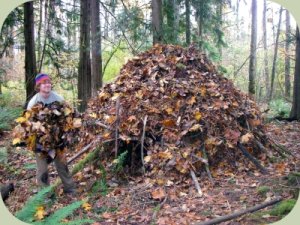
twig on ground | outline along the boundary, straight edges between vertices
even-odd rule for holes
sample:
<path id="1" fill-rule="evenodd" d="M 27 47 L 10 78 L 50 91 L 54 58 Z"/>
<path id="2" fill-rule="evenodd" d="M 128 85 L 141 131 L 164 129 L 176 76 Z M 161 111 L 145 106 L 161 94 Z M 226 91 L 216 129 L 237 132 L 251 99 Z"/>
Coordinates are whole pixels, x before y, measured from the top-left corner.
<path id="1" fill-rule="evenodd" d="M 147 121 L 148 115 L 146 115 L 143 121 L 143 128 L 141 142 L 141 154 L 142 168 L 144 175 L 145 173 L 144 158 L 144 147 L 145 131 Z"/>
<path id="2" fill-rule="evenodd" d="M 266 207 L 277 203 L 281 201 L 283 199 L 281 198 L 277 198 L 270 201 L 251 207 L 247 209 L 244 209 L 228 215 L 222 216 L 212 219 L 208 221 L 203 222 L 194 224 L 195 225 L 211 225 L 216 224 L 233 219 L 242 215 L 249 213 L 251 213 Z"/>
<path id="3" fill-rule="evenodd" d="M 198 181 L 194 171 L 192 170 L 190 170 L 190 173 L 193 181 L 195 185 L 197 191 L 199 195 L 199 197 L 202 197 L 203 194 L 201 189 L 200 186 L 199 182 Z"/>
<path id="4" fill-rule="evenodd" d="M 207 164 L 205 164 L 206 171 L 210 180 L 210 181 L 213 185 L 214 183 L 209 167 L 208 158 L 205 148 L 205 145 L 203 145 L 202 148 L 203 155 L 206 160 L 207 160 Z"/>
<path id="5" fill-rule="evenodd" d="M 120 98 L 119 96 L 116 100 L 116 119 L 115 134 L 115 158 L 117 158 L 118 154 L 118 141 L 119 131 L 118 133 L 119 125 L 119 114 L 120 102 Z"/>

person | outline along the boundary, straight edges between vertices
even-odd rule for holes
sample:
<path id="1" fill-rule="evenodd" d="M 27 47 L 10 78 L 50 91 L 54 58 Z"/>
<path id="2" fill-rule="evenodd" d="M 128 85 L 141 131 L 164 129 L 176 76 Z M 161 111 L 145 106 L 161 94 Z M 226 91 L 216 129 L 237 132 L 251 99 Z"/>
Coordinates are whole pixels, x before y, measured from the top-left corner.
<path id="1" fill-rule="evenodd" d="M 58 174 L 61 180 L 63 185 L 64 193 L 71 194 L 75 194 L 76 192 L 75 184 L 69 171 L 67 166 L 66 159 L 64 152 L 61 149 L 54 157 L 42 151 L 42 145 L 36 144 L 35 154 L 36 158 L 37 170 L 36 174 L 37 184 L 42 187 L 50 185 L 49 179 L 48 168 L 48 164 L 54 161 L 55 166 Z M 30 100 L 27 106 L 27 110 L 31 109 L 34 105 L 40 102 L 44 104 L 50 104 L 56 101 L 63 103 L 64 101 L 63 97 L 54 92 L 52 88 L 51 80 L 48 74 L 42 73 L 38 73 L 35 78 L 35 88 L 37 92 Z"/>

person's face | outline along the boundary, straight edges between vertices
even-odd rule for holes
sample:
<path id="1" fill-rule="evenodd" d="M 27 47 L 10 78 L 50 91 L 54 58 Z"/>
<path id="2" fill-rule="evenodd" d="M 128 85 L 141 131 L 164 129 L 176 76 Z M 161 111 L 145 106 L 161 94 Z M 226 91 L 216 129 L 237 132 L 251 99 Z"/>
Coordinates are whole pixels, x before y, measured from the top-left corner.
<path id="1" fill-rule="evenodd" d="M 52 86 L 51 81 L 49 80 L 44 80 L 40 85 L 40 92 L 46 93 L 50 93 Z"/>

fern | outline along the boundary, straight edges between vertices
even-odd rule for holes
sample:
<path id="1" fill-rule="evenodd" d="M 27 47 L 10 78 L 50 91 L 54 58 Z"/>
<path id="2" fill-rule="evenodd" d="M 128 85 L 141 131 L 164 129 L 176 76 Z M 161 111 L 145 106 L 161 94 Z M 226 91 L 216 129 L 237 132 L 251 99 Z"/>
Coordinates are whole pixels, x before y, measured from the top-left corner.
<path id="1" fill-rule="evenodd" d="M 17 212 L 15 216 L 19 219 L 25 222 L 29 222 L 33 221 L 34 215 L 36 211 L 36 208 L 44 203 L 44 200 L 47 194 L 48 193 L 52 191 L 52 186 L 48 186 L 48 187 L 41 189 L 37 194 L 32 197 L 26 202 L 24 206 L 21 210 Z"/>
<path id="2" fill-rule="evenodd" d="M 77 201 L 73 203 L 58 210 L 44 220 L 43 221 L 39 221 L 34 223 L 36 225 L 70 225 L 70 224 L 74 225 L 78 224 L 78 225 L 86 223 L 92 223 L 95 221 L 88 219 L 83 219 L 67 222 L 61 222 L 61 220 L 72 214 L 76 209 L 80 207 L 83 202 L 84 201 Z"/>
<path id="3" fill-rule="evenodd" d="M 101 149 L 98 147 L 93 151 L 92 151 L 83 159 L 75 165 L 72 171 L 72 174 L 76 174 L 78 171 L 82 170 L 87 163 L 93 161 L 98 155 Z"/>
<path id="4" fill-rule="evenodd" d="M 121 153 L 118 157 L 114 162 L 115 162 L 114 168 L 114 172 L 116 173 L 120 172 L 123 168 L 123 164 L 124 165 L 127 158 L 128 151 L 126 150 L 125 152 Z"/>
<path id="5" fill-rule="evenodd" d="M 17 212 L 15 216 L 19 219 L 24 222 L 31 223 L 37 225 L 75 225 L 79 225 L 87 223 L 92 223 L 95 221 L 88 219 L 83 219 L 71 221 L 67 223 L 65 222 L 61 222 L 61 220 L 72 214 L 76 209 L 80 207 L 83 202 L 84 201 L 77 201 L 73 203 L 58 210 L 48 217 L 47 216 L 44 220 L 40 221 L 33 222 L 37 207 L 44 204 L 46 195 L 52 191 L 53 191 L 53 186 L 49 186 L 40 190 L 37 194 L 29 199 L 21 210 Z"/>
<path id="6" fill-rule="evenodd" d="M 94 221 L 89 219 L 81 219 L 83 220 L 79 220 L 71 221 L 67 223 L 61 223 L 58 225 L 62 224 L 60 225 L 78 225 L 89 224 L 94 223 Z"/>

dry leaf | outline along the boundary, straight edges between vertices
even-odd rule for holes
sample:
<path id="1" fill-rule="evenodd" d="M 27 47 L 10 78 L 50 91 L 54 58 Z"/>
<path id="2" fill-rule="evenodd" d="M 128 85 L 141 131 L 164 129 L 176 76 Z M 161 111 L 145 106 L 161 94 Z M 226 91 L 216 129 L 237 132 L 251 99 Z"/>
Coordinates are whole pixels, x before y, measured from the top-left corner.
<path id="1" fill-rule="evenodd" d="M 198 111 L 196 112 L 195 113 L 195 119 L 198 121 L 200 121 L 202 117 L 201 113 Z"/>
<path id="2" fill-rule="evenodd" d="M 170 108 L 165 109 L 165 110 L 169 115 L 173 113 L 173 109 L 169 107 Z"/>
<path id="3" fill-rule="evenodd" d="M 74 118 L 73 123 L 73 127 L 75 128 L 79 128 L 83 125 L 82 124 L 81 118 Z"/>
<path id="4" fill-rule="evenodd" d="M 96 119 L 97 118 L 97 114 L 93 112 L 94 113 L 90 113 L 89 115 L 91 118 L 95 118 Z"/>
<path id="5" fill-rule="evenodd" d="M 13 146 L 14 145 L 21 143 L 21 139 L 19 138 L 14 138 L 12 142 Z"/>
<path id="6" fill-rule="evenodd" d="M 24 123 L 28 120 L 26 118 L 22 117 L 18 117 L 18 118 L 14 120 L 18 123 Z"/>
<path id="7" fill-rule="evenodd" d="M 241 137 L 241 143 L 244 143 L 242 144 L 247 143 L 254 138 L 252 133 L 248 133 L 244 135 Z"/>
<path id="8" fill-rule="evenodd" d="M 86 202 L 82 204 L 83 209 L 86 211 L 90 211 L 92 207 L 88 202 Z"/>
<path id="9" fill-rule="evenodd" d="M 158 199 L 160 200 L 166 197 L 165 191 L 161 188 L 159 188 L 151 192 L 152 198 L 154 199 Z"/>
<path id="10" fill-rule="evenodd" d="M 194 105 L 192 104 L 196 103 L 196 98 L 197 97 L 193 96 L 188 100 L 187 104 L 188 103 L 190 105 Z"/>
<path id="11" fill-rule="evenodd" d="M 151 161 L 151 156 L 145 156 L 144 158 L 144 162 L 146 162 L 147 163 Z"/>
<path id="12" fill-rule="evenodd" d="M 45 210 L 43 206 L 39 206 L 38 208 L 37 206 L 36 212 L 34 216 L 37 220 L 42 220 L 45 216 L 46 215 Z"/>
<path id="13" fill-rule="evenodd" d="M 165 127 L 172 127 L 176 125 L 176 122 L 175 121 L 170 119 L 165 119 L 167 120 L 163 120 L 162 123 Z"/>

